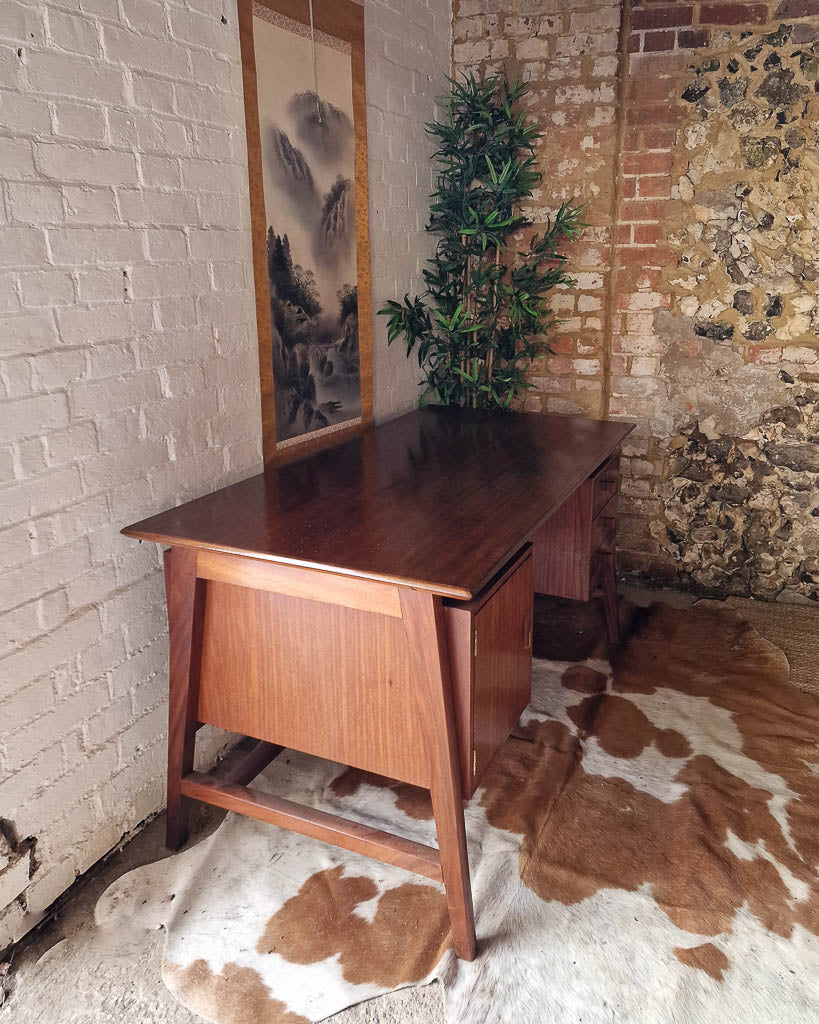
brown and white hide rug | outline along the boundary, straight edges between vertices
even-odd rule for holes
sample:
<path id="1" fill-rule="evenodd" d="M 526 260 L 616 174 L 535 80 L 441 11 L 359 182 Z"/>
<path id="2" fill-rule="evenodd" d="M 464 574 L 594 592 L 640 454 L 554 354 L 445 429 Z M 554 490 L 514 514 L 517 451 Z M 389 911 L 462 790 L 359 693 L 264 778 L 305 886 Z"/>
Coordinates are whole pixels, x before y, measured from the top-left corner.
<path id="1" fill-rule="evenodd" d="M 185 1006 L 217 1024 L 302 1024 L 394 989 L 442 979 L 448 1024 L 600 1024 L 617 1021 L 626 1024 L 817 1024 L 819 1017 L 819 703 L 789 683 L 786 657 L 731 611 L 655 606 L 639 615 L 614 667 L 598 656 L 580 662 L 536 660 L 532 702 L 522 721 L 527 739 L 509 739 L 466 811 L 479 947 L 475 963 L 461 963 L 452 955 L 444 897 L 439 886 L 386 865 L 232 814 L 210 838 L 180 854 L 129 873 L 108 889 L 97 907 L 98 924 L 106 929 L 165 928 L 164 981 Z M 426 792 L 287 751 L 256 780 L 255 786 L 434 845 L 435 833 Z"/>

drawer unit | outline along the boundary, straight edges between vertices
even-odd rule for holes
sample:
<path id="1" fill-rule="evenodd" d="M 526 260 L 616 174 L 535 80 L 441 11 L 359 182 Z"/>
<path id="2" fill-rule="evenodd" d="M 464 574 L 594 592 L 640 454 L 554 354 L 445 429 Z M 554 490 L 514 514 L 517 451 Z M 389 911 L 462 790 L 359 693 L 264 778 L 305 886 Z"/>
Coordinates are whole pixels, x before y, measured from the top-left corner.
<path id="1" fill-rule="evenodd" d="M 593 487 L 592 510 L 593 518 L 599 515 L 617 494 L 619 489 L 619 467 L 620 461 L 619 452 L 606 461 L 590 478 Z"/>
<path id="2" fill-rule="evenodd" d="M 592 596 L 594 586 L 601 576 L 600 565 L 611 569 L 615 545 L 617 500 L 619 488 L 619 451 L 601 464 L 595 471 L 543 525 L 533 539 L 534 590 L 538 593 L 584 601 Z"/>
<path id="3" fill-rule="evenodd" d="M 464 796 L 469 797 L 474 793 L 493 756 L 515 727 L 530 698 L 533 614 L 533 566 L 531 546 L 527 545 L 471 602 L 445 601 L 445 610 L 448 624 L 451 670 Z"/>
<path id="4" fill-rule="evenodd" d="M 616 499 L 612 498 L 597 516 L 592 520 L 591 533 L 591 554 L 592 560 L 598 552 L 610 554 L 614 551 L 616 524 L 614 504 Z"/>

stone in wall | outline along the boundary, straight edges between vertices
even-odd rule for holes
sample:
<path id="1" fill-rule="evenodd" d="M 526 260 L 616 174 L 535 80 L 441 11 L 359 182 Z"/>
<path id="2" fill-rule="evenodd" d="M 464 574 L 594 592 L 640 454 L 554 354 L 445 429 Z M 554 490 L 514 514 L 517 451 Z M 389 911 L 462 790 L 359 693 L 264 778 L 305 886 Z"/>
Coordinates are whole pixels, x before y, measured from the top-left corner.
<path id="1" fill-rule="evenodd" d="M 819 250 L 819 94 L 815 91 L 819 69 L 819 43 L 801 45 L 791 42 L 792 27 L 784 24 L 777 31 L 755 37 L 746 32 L 729 37 L 724 52 L 692 67 L 692 77 L 680 97 L 691 104 L 694 117 L 681 133 L 679 152 L 685 165 L 675 185 L 676 196 L 684 201 L 682 222 L 668 238 L 678 252 L 684 273 L 670 276 L 679 311 L 694 320 L 697 335 L 745 349 L 746 358 L 759 362 L 760 345 L 771 349 L 790 344 L 815 344 L 819 333 Z"/>
<path id="2" fill-rule="evenodd" d="M 719 595 L 730 594 L 768 599 L 819 600 L 819 387 L 791 385 L 787 403 L 765 413 L 758 425 L 738 436 L 706 434 L 696 421 L 687 425 L 671 441 L 670 495 L 666 505 L 666 547 L 677 559 L 681 581 Z"/>
<path id="3" fill-rule="evenodd" d="M 709 328 L 727 326 L 723 323 L 707 324 L 707 331 L 692 318 L 660 310 L 655 317 L 655 326 L 665 342 L 661 365 L 667 380 L 668 401 L 675 414 L 672 428 L 695 419 L 709 436 L 740 435 L 755 426 L 770 408 L 789 402 L 788 388 L 774 367 L 754 362 L 747 362 L 742 351 L 728 342 L 729 337 Z"/>
<path id="4" fill-rule="evenodd" d="M 663 273 L 671 309 L 656 312 L 655 329 L 665 341 L 661 364 L 676 434 L 669 443 L 669 472 L 663 488 L 664 514 L 651 528 L 663 553 L 676 562 L 679 580 L 700 589 L 770 599 L 819 599 L 819 392 L 816 388 L 819 328 L 819 42 L 796 43 L 792 25 L 784 24 L 768 33 L 721 33 L 708 56 L 691 65 L 689 80 L 680 84 L 679 98 L 690 112 L 677 137 L 673 198 L 680 200 L 665 233 L 678 262 Z"/>

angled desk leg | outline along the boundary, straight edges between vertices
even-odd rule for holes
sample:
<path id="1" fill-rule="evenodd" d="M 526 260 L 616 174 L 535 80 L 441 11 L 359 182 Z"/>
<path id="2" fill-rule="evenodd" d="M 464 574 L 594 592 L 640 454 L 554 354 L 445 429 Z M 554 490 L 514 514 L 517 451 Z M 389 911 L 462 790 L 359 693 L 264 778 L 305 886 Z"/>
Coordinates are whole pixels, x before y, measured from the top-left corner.
<path id="1" fill-rule="evenodd" d="M 192 548 L 174 547 L 164 553 L 164 564 L 169 630 L 170 663 L 169 676 L 169 714 L 166 843 L 169 850 L 178 850 L 187 840 L 189 801 L 181 795 L 181 778 L 193 770 L 198 701 L 206 581 L 196 577 L 197 551 Z"/>
<path id="2" fill-rule="evenodd" d="M 432 774 L 431 795 L 437 833 L 441 867 L 457 957 L 470 961 L 475 958 L 477 949 L 463 809 L 461 781 L 448 656 L 446 623 L 441 598 L 430 593 L 401 587 L 401 605 L 422 708 L 426 716 Z"/>
<path id="3" fill-rule="evenodd" d="M 617 597 L 617 585 L 614 553 L 608 553 L 603 556 L 594 586 L 593 596 L 601 598 L 603 603 L 608 642 L 612 647 L 620 644 L 620 633 Z"/>
<path id="4" fill-rule="evenodd" d="M 606 563 L 601 580 L 601 586 L 603 598 L 608 641 L 610 645 L 618 645 L 620 641 L 620 634 L 617 598 L 617 585 L 614 556 L 613 552 L 607 556 Z"/>

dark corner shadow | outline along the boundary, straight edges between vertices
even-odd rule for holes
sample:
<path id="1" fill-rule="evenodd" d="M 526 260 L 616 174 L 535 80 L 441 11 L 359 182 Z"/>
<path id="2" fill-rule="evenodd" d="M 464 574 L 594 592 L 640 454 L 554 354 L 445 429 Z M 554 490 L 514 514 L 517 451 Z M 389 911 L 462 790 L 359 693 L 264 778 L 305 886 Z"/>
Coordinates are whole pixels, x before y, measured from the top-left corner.
<path id="1" fill-rule="evenodd" d="M 583 602 L 535 594 L 534 603 L 533 657 L 561 661 L 582 661 L 588 658 L 610 659 L 615 653 L 607 642 L 603 604 L 598 598 Z M 620 649 L 643 619 L 644 610 L 635 606 L 621 596 L 618 602 L 618 607 L 621 635 Z"/>

